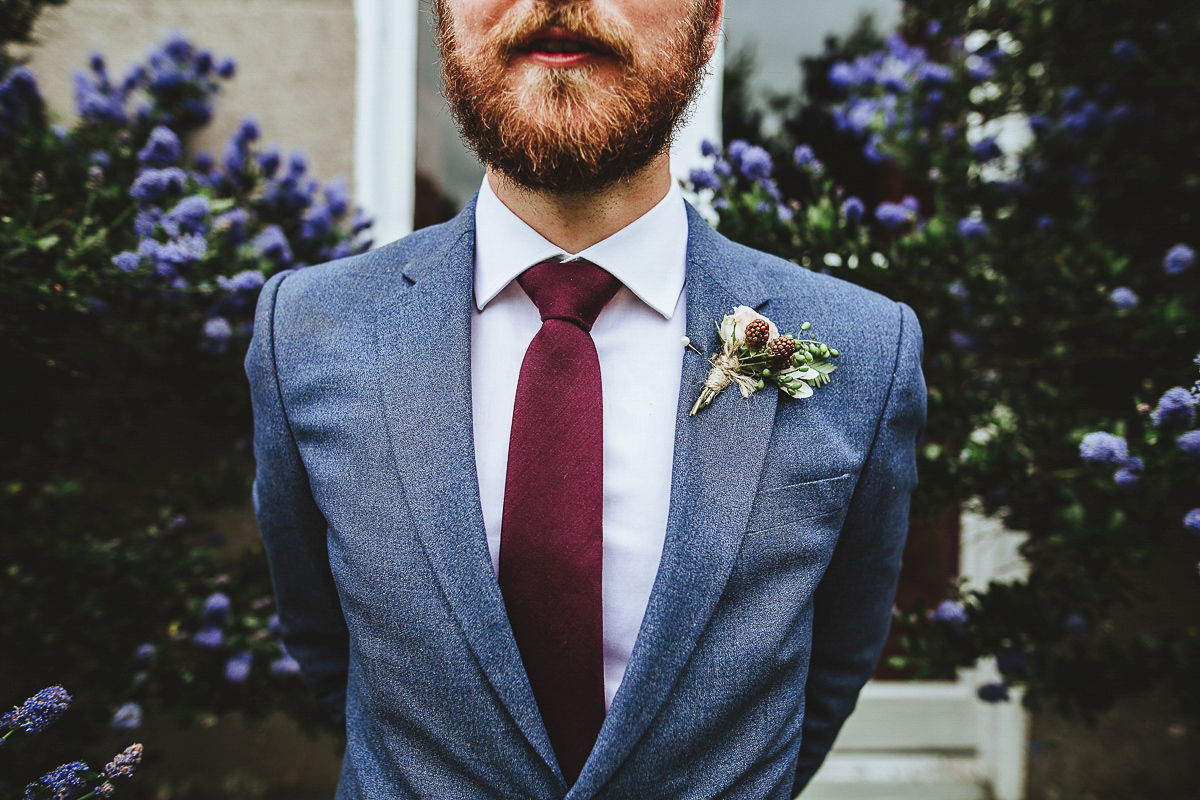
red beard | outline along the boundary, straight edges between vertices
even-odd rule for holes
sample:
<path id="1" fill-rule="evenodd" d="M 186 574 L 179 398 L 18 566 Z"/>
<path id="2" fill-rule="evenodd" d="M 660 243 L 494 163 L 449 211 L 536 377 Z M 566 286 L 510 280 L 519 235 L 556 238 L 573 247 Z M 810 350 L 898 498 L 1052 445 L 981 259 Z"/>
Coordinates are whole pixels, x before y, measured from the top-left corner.
<path id="1" fill-rule="evenodd" d="M 659 39 L 656 58 L 638 56 L 627 28 L 597 16 L 587 0 L 546 0 L 520 16 L 502 20 L 473 53 L 463 53 L 456 43 L 444 0 L 436 0 L 434 7 L 447 98 L 464 139 L 483 163 L 525 188 L 563 194 L 593 191 L 636 173 L 669 148 L 671 138 L 705 75 L 706 40 L 715 10 L 713 0 L 701 0 L 686 20 Z M 593 66 L 559 69 L 534 66 L 520 79 L 513 79 L 510 61 L 535 32 L 554 25 L 587 39 L 619 66 L 620 80 L 599 86 Z"/>

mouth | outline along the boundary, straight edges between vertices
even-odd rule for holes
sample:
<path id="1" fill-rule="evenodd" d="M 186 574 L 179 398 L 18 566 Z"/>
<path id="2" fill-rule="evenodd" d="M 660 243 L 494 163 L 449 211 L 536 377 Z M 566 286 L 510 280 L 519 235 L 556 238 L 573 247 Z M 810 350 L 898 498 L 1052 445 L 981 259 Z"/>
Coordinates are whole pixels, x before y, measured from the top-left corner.
<path id="1" fill-rule="evenodd" d="M 530 57 L 536 62 L 552 66 L 571 66 L 584 63 L 594 58 L 610 55 L 612 51 L 597 40 L 557 26 L 548 26 L 540 29 L 531 34 L 517 47 L 518 51 Z"/>

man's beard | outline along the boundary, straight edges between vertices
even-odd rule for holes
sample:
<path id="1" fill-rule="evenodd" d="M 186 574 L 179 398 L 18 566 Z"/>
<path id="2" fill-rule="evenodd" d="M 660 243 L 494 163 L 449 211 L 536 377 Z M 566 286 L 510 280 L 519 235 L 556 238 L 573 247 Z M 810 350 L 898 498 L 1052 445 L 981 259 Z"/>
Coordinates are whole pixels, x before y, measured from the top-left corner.
<path id="1" fill-rule="evenodd" d="M 483 163 L 525 188 L 563 194 L 592 191 L 634 174 L 665 152 L 704 76 L 706 60 L 705 41 L 715 9 L 714 0 L 697 0 L 691 14 L 676 30 L 666 31 L 656 49 L 662 54 L 652 60 L 636 53 L 630 33 L 622 26 L 596 16 L 590 2 L 575 0 L 542 0 L 529 12 L 503 19 L 474 52 L 462 53 L 453 35 L 452 22 L 442 0 L 435 0 L 434 9 L 447 97 L 463 137 Z M 534 65 L 510 86 L 507 65 L 534 32 L 553 25 L 587 38 L 620 67 L 618 78 L 605 87 L 593 84 L 595 67 L 553 68 Z"/>

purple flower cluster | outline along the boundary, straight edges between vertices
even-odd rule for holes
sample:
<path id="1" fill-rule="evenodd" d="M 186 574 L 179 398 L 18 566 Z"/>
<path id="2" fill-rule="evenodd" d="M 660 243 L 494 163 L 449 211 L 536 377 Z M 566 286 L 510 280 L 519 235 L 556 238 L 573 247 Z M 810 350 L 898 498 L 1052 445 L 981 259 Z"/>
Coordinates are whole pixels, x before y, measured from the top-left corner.
<path id="1" fill-rule="evenodd" d="M 8 131 L 29 117 L 33 110 L 41 107 L 43 101 L 33 72 L 24 66 L 15 66 L 6 73 L 0 81 L 0 140 L 6 138 Z"/>
<path id="2" fill-rule="evenodd" d="M 1170 248 L 1164 257 L 1163 264 L 1164 270 L 1170 275 L 1177 275 L 1191 267 L 1195 260 L 1195 251 L 1186 244 L 1180 243 Z"/>
<path id="3" fill-rule="evenodd" d="M 761 213 L 775 213 L 779 220 L 786 222 L 792 220 L 793 210 L 785 201 L 777 184 L 773 178 L 774 164 L 772 157 L 765 149 L 742 140 L 734 140 L 728 145 L 727 160 L 715 144 L 706 141 L 701 144 L 701 154 L 713 159 L 712 168 L 699 168 L 692 170 L 689 176 L 689 182 L 693 191 L 710 190 L 720 193 L 726 184 L 726 179 L 741 177 L 766 194 L 766 199 L 759 199 L 757 209 Z M 719 196 L 713 199 L 713 207 L 719 210 L 728 209 L 728 201 L 725 197 Z M 820 164 L 813 158 L 806 167 L 811 170 L 820 169 Z M 798 149 L 799 157 L 803 158 L 804 154 Z"/>
<path id="4" fill-rule="evenodd" d="M 989 137 L 980 140 L 971 146 L 972 152 L 976 160 L 981 163 L 985 163 L 1002 157 L 1003 153 L 998 144 L 994 138 Z"/>
<path id="5" fill-rule="evenodd" d="M 86 781 L 85 774 L 90 769 L 84 761 L 74 761 L 60 766 L 42 776 L 39 780 L 26 786 L 25 796 L 29 799 L 36 796 L 39 789 L 45 790 L 47 788 L 53 791 L 55 800 L 69 800 L 79 796 L 80 791 L 85 787 Z"/>
<path id="6" fill-rule="evenodd" d="M 160 125 L 153 129 L 145 145 L 137 154 L 138 161 L 144 166 L 154 168 L 163 168 L 177 165 L 181 159 L 182 151 L 182 144 L 177 134 L 168 127 Z"/>
<path id="7" fill-rule="evenodd" d="M 965 239 L 978 239 L 987 236 L 990 231 L 989 227 L 985 221 L 977 217 L 969 216 L 959 220 L 957 227 L 959 235 Z"/>
<path id="8" fill-rule="evenodd" d="M 843 202 L 841 208 L 842 215 L 848 225 L 856 225 L 860 223 L 865 213 L 865 207 L 861 199 L 855 196 L 849 196 Z"/>
<path id="9" fill-rule="evenodd" d="M 220 646 L 224 641 L 224 636 L 223 632 L 219 627 L 211 626 L 207 626 L 201 628 L 192 638 L 192 642 L 198 646 L 209 648 L 215 648 Z"/>
<path id="10" fill-rule="evenodd" d="M 968 620 L 967 612 L 961 604 L 952 600 L 944 600 L 934 609 L 928 612 L 927 616 L 932 621 L 943 623 L 959 630 Z"/>
<path id="11" fill-rule="evenodd" d="M 721 187 L 720 181 L 714 169 L 696 168 L 689 172 L 689 181 L 693 190 L 696 191 L 707 189 L 714 191 L 718 191 Z"/>
<path id="12" fill-rule="evenodd" d="M 883 201 L 875 208 L 875 218 L 887 231 L 896 231 L 899 227 L 916 219 L 917 208 L 912 203 Z"/>
<path id="13" fill-rule="evenodd" d="M 773 162 L 768 152 L 762 147 L 750 144 L 742 140 L 733 140 L 729 146 L 729 154 L 730 160 L 735 170 L 750 180 L 758 182 L 764 181 L 770 178 L 773 171 Z"/>
<path id="14" fill-rule="evenodd" d="M 1186 427 L 1191 425 L 1195 417 L 1197 400 L 1193 393 L 1181 387 L 1173 387 L 1165 392 L 1160 398 L 1156 407 L 1151 415 L 1151 422 L 1154 427 Z"/>
<path id="15" fill-rule="evenodd" d="M 233 77 L 236 70 L 235 62 L 228 56 L 217 64 L 211 52 L 196 48 L 184 35 L 176 33 L 171 36 L 159 50 L 151 53 L 146 67 L 139 68 L 138 81 L 153 102 L 138 111 L 143 117 L 153 109 L 159 109 L 157 121 L 189 130 L 206 124 L 212 119 L 212 96 L 219 87 L 217 79 L 227 80 Z"/>
<path id="16" fill-rule="evenodd" d="M 1088 98 L 1076 87 L 1067 87 L 1060 97 L 1057 115 L 1034 114 L 1029 117 L 1028 123 L 1033 133 L 1040 139 L 1059 133 L 1073 141 L 1081 141 L 1095 136 L 1107 129 L 1125 124 L 1145 115 L 1144 110 L 1136 114 L 1133 108 L 1126 102 L 1117 102 L 1107 106 L 1096 100 Z"/>
<path id="17" fill-rule="evenodd" d="M 1114 306 L 1120 311 L 1128 311 L 1136 307 L 1139 301 L 1138 297 L 1129 287 L 1118 287 L 1112 291 L 1110 298 Z"/>
<path id="18" fill-rule="evenodd" d="M 190 296 L 214 298 L 205 316 L 201 348 L 223 353 L 234 335 L 249 330 L 248 309 L 252 308 L 258 291 L 273 269 L 304 266 L 363 252 L 371 243 L 359 237 L 372 221 L 352 205 L 344 182 L 323 187 L 306 176 L 307 160 L 296 152 L 284 163 L 278 149 L 255 152 L 262 131 L 253 119 L 244 119 L 226 144 L 221 162 L 204 152 L 195 157 L 190 168 L 183 161 L 182 133 L 208 121 L 220 80 L 232 77 L 237 67 L 230 58 L 221 62 L 176 33 L 118 83 L 109 79 L 101 56 L 92 57 L 91 76 L 80 78 L 81 115 L 91 123 L 120 125 L 119 138 L 149 134 L 133 147 L 139 169 L 127 193 L 138 204 L 132 223 L 137 243 L 112 257 L 112 265 L 148 289 L 181 303 Z M 136 115 L 126 113 L 129 100 L 138 92 L 147 100 Z M 14 96 L 24 84 L 17 73 L 5 80 Z M 107 166 L 108 154 L 100 151 L 92 164 L 101 171 Z M 219 273 L 222 264 L 236 264 L 239 271 L 231 276 Z"/>
<path id="19" fill-rule="evenodd" d="M 1118 60 L 1127 61 L 1132 61 L 1140 58 L 1142 52 L 1140 47 L 1136 44 L 1128 40 L 1119 40 L 1112 45 L 1112 53 Z"/>
<path id="20" fill-rule="evenodd" d="M 207 597 L 204 603 L 202 614 L 203 620 L 206 625 L 219 625 L 224 623 L 228 617 L 231 605 L 229 597 L 223 593 L 217 592 Z"/>
<path id="21" fill-rule="evenodd" d="M 277 676 L 285 677 L 298 675 L 300 672 L 300 665 L 287 651 L 281 643 L 282 655 L 271 664 L 270 669 L 271 673 Z"/>
<path id="22" fill-rule="evenodd" d="M 817 159 L 811 147 L 806 144 L 801 144 L 794 149 L 793 158 L 795 164 L 803 169 L 813 172 L 818 172 L 823 169 L 823 165 L 821 161 Z"/>
<path id="23" fill-rule="evenodd" d="M 894 93 L 906 92 L 919 85 L 940 86 L 949 82 L 953 76 L 952 67 L 929 60 L 924 48 L 907 44 L 899 34 L 893 34 L 886 40 L 885 49 L 869 53 L 850 61 L 838 61 L 832 65 L 827 77 L 834 87 L 848 91 L 868 89 L 879 87 Z"/>
<path id="24" fill-rule="evenodd" d="M 53 686 L 43 689 L 28 699 L 20 706 L 0 717 L 0 729 L 19 729 L 26 733 L 37 733 L 54 723 L 68 708 L 72 698 L 62 686 Z"/>
<path id="25" fill-rule="evenodd" d="M 1177 445 L 1189 460 L 1196 463 L 1200 463 L 1200 430 L 1192 430 L 1184 433 L 1178 437 L 1176 441 Z"/>
<path id="26" fill-rule="evenodd" d="M 1080 446 L 1080 456 L 1088 464 L 1094 466 L 1123 466 L 1129 457 L 1127 441 L 1123 438 L 1106 432 L 1093 432 L 1084 436 Z"/>
<path id="27" fill-rule="evenodd" d="M 831 67 L 828 74 L 829 83 L 848 94 L 846 101 L 833 107 L 832 113 L 836 129 L 864 136 L 863 156 L 873 162 L 889 161 L 890 157 L 882 145 L 882 134 L 899 127 L 908 135 L 918 127 L 932 128 L 944 100 L 943 87 L 954 78 L 953 66 L 931 61 L 923 47 L 910 45 L 897 33 L 887 39 L 884 49 L 860 56 L 851 61 L 837 61 Z"/>
<path id="28" fill-rule="evenodd" d="M 126 748 L 123 752 L 115 756 L 105 767 L 102 774 L 106 778 L 111 779 L 121 777 L 129 777 L 133 774 L 135 767 L 139 765 L 142 759 L 143 747 L 140 743 L 136 743 Z"/>
<path id="29" fill-rule="evenodd" d="M 1141 472 L 1144 468 L 1144 462 L 1139 457 L 1131 457 L 1126 460 L 1114 474 L 1113 479 L 1117 486 L 1124 489 L 1129 489 L 1134 488 L 1140 484 L 1141 476 Z"/>
<path id="30" fill-rule="evenodd" d="M 243 683 L 249 675 L 252 666 L 253 656 L 248 650 L 241 650 L 230 656 L 226 661 L 224 671 L 225 680 L 230 683 Z"/>

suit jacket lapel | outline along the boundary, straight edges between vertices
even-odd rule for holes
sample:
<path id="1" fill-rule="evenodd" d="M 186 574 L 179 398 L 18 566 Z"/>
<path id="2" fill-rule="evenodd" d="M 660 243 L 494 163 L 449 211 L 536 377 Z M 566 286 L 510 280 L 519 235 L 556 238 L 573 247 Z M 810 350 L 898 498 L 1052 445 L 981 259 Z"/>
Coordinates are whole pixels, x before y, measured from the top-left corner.
<path id="1" fill-rule="evenodd" d="M 377 344 L 383 403 L 397 466 L 419 538 L 443 592 L 487 678 L 535 750 L 550 766 L 556 763 L 512 634 L 490 559 L 480 503 L 473 440 L 471 400 L 471 317 L 474 240 L 474 199 L 451 224 L 450 244 L 444 251 L 401 267 L 404 276 L 394 276 L 380 293 L 376 312 Z"/>
<path id="2" fill-rule="evenodd" d="M 774 420 L 778 391 L 770 387 L 744 399 L 732 385 L 694 418 L 688 415 L 709 368 L 707 356 L 717 350 L 717 323 L 737 305 L 761 306 L 766 300 L 763 288 L 747 263 L 689 206 L 689 233 L 686 311 L 688 338 L 705 356 L 685 349 L 676 427 L 673 473 L 667 533 L 659 570 L 627 671 L 600 734 L 598 745 L 569 797 L 584 797 L 598 791 L 632 750 L 662 706 L 706 626 L 730 574 L 747 525 Z"/>

